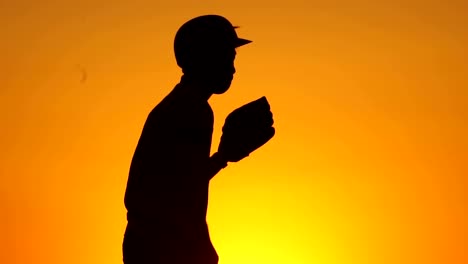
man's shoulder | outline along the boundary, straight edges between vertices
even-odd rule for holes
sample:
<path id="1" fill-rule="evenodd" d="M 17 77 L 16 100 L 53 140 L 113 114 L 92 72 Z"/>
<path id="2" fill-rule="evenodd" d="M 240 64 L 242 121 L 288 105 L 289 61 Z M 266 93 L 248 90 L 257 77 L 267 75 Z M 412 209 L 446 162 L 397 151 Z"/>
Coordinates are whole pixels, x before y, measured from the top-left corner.
<path id="1" fill-rule="evenodd" d="M 198 100 L 188 95 L 180 93 L 170 93 L 158 104 L 153 108 L 152 112 L 157 115 L 173 115 L 179 118 L 189 117 L 191 118 L 198 117 L 202 117 L 208 115 L 212 115 L 212 110 L 208 102 L 202 100 Z"/>
<path id="2" fill-rule="evenodd" d="M 211 108 L 207 102 L 199 102 L 182 97 L 174 98 L 166 97 L 151 110 L 145 123 L 154 125 L 160 128 L 163 126 L 175 127 L 182 126 L 205 126 L 210 125 L 213 121 L 213 113 Z"/>

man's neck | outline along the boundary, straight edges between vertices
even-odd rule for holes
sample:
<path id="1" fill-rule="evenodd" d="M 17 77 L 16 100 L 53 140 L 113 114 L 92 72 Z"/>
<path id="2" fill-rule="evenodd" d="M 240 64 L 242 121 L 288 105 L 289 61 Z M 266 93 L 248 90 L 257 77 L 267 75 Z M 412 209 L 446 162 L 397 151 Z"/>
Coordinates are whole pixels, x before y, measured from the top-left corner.
<path id="1" fill-rule="evenodd" d="M 209 86 L 206 82 L 199 78 L 195 78 L 187 75 L 183 75 L 181 78 L 180 85 L 186 88 L 188 93 L 195 98 L 200 99 L 206 101 L 208 101 L 212 94 L 209 90 Z"/>

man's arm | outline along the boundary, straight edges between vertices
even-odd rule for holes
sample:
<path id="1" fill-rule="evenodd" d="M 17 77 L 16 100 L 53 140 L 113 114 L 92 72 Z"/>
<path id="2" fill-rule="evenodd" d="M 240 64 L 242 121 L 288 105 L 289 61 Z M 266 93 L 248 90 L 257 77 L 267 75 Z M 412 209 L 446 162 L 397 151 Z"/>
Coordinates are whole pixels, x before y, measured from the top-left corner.
<path id="1" fill-rule="evenodd" d="M 209 141 L 207 137 L 211 136 L 210 130 L 196 125 L 188 126 L 187 122 L 184 127 L 178 127 L 176 131 L 172 136 L 177 137 L 170 146 L 172 159 L 176 161 L 177 165 L 174 169 L 178 172 L 174 175 L 179 175 L 189 182 L 208 181 L 212 179 L 219 171 L 227 166 L 228 161 L 225 156 L 219 152 L 217 152 L 209 156 Z"/>
<path id="2" fill-rule="evenodd" d="M 208 162 L 207 168 L 205 173 L 204 173 L 208 179 L 209 180 L 211 180 L 219 171 L 227 166 L 227 161 L 223 156 L 223 155 L 218 152 L 215 152 L 210 158 Z"/>
<path id="3" fill-rule="evenodd" d="M 210 158 L 203 157 L 198 153 L 190 151 L 191 149 L 190 144 L 179 144 L 176 148 L 181 156 L 178 157 L 186 163 L 181 162 L 179 169 L 183 171 L 181 176 L 186 177 L 189 182 L 210 180 L 224 168 L 228 165 L 228 161 L 224 157 L 223 155 L 218 152 L 214 153 Z"/>

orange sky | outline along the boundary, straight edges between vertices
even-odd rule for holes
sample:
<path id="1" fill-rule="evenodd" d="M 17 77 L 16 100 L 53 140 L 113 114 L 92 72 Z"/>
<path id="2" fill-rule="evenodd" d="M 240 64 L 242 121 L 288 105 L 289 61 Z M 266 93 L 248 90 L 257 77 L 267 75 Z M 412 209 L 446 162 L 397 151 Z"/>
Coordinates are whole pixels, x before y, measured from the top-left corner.
<path id="1" fill-rule="evenodd" d="M 241 105 L 266 94 L 274 114 L 277 133 L 274 139 L 242 162 L 230 165 L 214 178 L 211 185 L 208 219 L 213 242 L 220 256 L 220 264 L 305 264 L 468 263 L 467 191 L 468 159 L 468 28 L 468 4 L 464 1 L 301 1 L 191 0 L 155 1 L 49 1 L 16 0 L 0 2 L 0 120 L 2 124 L 0 143 L 0 197 L 2 234 L 0 240 L 0 263 L 94 264 L 121 263 L 121 243 L 126 222 L 123 198 L 130 161 L 147 114 L 178 82 L 180 75 L 173 56 L 172 43 L 175 32 L 182 23 L 198 15 L 213 13 L 224 15 L 239 27 L 238 34 L 255 42 L 239 49 L 236 62 L 237 72 L 231 90 L 210 100 L 215 113 L 214 151 L 217 145 L 225 115 Z"/>

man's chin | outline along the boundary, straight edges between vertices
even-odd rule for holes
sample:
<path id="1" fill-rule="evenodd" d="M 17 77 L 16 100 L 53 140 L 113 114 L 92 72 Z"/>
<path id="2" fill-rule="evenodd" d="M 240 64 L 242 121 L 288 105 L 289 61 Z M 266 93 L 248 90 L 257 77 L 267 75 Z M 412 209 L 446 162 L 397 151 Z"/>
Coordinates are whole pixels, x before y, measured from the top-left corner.
<path id="1" fill-rule="evenodd" d="M 231 83 L 231 81 L 221 84 L 217 85 L 213 92 L 215 94 L 222 94 L 226 92 L 230 87 Z"/>

